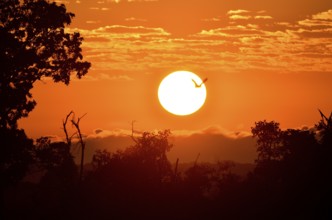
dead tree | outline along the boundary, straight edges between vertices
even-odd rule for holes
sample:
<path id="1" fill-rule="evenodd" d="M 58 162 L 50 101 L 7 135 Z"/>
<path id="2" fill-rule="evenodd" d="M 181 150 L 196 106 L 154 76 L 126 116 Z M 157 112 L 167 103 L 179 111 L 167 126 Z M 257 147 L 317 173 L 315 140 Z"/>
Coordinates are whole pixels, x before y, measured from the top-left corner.
<path id="1" fill-rule="evenodd" d="M 69 137 L 67 129 L 67 126 L 66 128 L 68 120 L 71 115 L 75 113 L 72 111 L 71 110 L 67 116 L 66 117 L 64 121 L 63 119 L 63 129 L 66 137 L 66 141 L 69 148 L 70 148 L 71 144 L 71 140 L 74 135 L 76 134 L 76 132 Z"/>
<path id="2" fill-rule="evenodd" d="M 80 170 L 79 177 L 81 182 L 83 178 L 83 174 L 84 158 L 85 146 L 85 142 L 83 141 L 83 137 L 80 128 L 80 124 L 79 126 L 80 120 L 87 114 L 82 115 L 84 116 L 78 117 L 79 118 L 75 121 L 74 115 L 71 121 L 72 123 L 75 127 L 77 131 L 77 135 L 79 139 L 79 141 L 81 145 L 81 159 L 80 166 Z"/>
<path id="3" fill-rule="evenodd" d="M 194 167 L 196 167 L 198 162 L 199 156 L 200 158 L 200 154 L 199 152 L 194 163 Z"/>
<path id="4" fill-rule="evenodd" d="M 131 131 L 132 129 L 131 134 L 131 139 L 137 144 L 138 144 L 138 140 L 134 137 L 135 130 L 134 129 L 134 123 L 137 121 L 133 120 L 131 123 L 132 128 Z"/>

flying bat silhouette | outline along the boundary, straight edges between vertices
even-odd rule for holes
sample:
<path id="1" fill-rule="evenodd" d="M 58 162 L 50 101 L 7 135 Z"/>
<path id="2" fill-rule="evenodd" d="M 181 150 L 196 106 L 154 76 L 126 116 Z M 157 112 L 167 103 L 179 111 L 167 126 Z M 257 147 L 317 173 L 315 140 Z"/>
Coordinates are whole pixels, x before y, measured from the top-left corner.
<path id="1" fill-rule="evenodd" d="M 202 82 L 203 83 L 198 84 L 193 78 L 192 80 L 194 83 L 196 88 L 200 88 L 208 79 L 209 78 L 205 78 Z"/>

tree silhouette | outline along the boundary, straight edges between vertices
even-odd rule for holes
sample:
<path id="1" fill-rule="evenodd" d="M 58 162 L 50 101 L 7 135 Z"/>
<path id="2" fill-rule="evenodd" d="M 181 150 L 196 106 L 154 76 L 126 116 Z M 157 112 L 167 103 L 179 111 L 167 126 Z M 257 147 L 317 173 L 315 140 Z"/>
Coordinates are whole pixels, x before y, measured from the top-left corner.
<path id="1" fill-rule="evenodd" d="M 149 132 L 145 132 L 134 138 L 134 144 L 124 150 L 115 152 L 109 152 L 105 150 L 99 150 L 94 153 L 92 162 L 93 168 L 84 178 L 82 186 L 86 188 L 85 192 L 87 196 L 84 201 L 89 209 L 98 210 L 91 213 L 98 213 L 98 216 L 90 217 L 100 219 L 106 216 L 110 218 L 119 219 L 133 219 L 137 218 L 146 219 L 152 218 L 142 216 L 154 215 L 158 216 L 161 215 L 159 211 L 162 207 L 160 203 L 167 201 L 162 199 L 165 189 L 169 184 L 172 179 L 173 171 L 166 155 L 172 146 L 168 141 L 170 133 L 168 129 L 157 133 Z M 109 213 L 109 207 L 114 207 L 113 211 Z M 106 209 L 101 208 L 108 204 Z M 163 219 L 158 217 L 152 219 Z M 90 201 L 94 201 L 92 205 Z"/>
<path id="2" fill-rule="evenodd" d="M 38 139 L 37 139 L 33 152 L 34 160 L 35 164 L 36 162 L 40 168 L 47 170 L 52 170 L 64 165 L 65 164 L 70 162 L 74 163 L 73 158 L 73 157 L 70 152 L 70 149 L 67 143 L 63 142 L 56 142 L 52 143 L 48 137 L 42 137 Z"/>
<path id="3" fill-rule="evenodd" d="M 96 151 L 93 157 L 92 163 L 95 169 L 95 174 L 108 173 L 104 175 L 110 176 L 110 181 L 121 182 L 126 184 L 135 182 L 139 185 L 157 185 L 162 183 L 167 178 L 171 179 L 172 172 L 171 165 L 167 158 L 166 153 L 171 149 L 172 145 L 167 141 L 170 134 L 170 130 L 163 130 L 165 131 L 160 131 L 156 134 L 151 132 L 145 132 L 139 137 L 135 137 L 135 144 L 127 148 L 123 151 L 119 151 L 114 153 L 110 153 L 107 151 Z M 124 171 L 120 174 L 117 170 L 121 170 Z"/>
<path id="4" fill-rule="evenodd" d="M 315 125 L 316 129 L 319 131 L 319 135 L 320 141 L 323 145 L 330 146 L 332 145 L 332 112 L 331 112 L 329 117 L 328 118 L 319 110 L 321 116 L 321 120 Z"/>
<path id="5" fill-rule="evenodd" d="M 281 134 L 281 130 L 279 127 L 279 123 L 273 121 L 269 122 L 268 122 L 264 120 L 264 121 L 255 122 L 255 127 L 252 127 L 251 130 L 254 138 L 257 138 L 257 145 L 258 157 L 257 162 L 266 161 L 276 160 L 280 160 L 282 156 L 282 154 L 280 146 L 281 138 L 280 139 Z"/>
<path id="6" fill-rule="evenodd" d="M 17 122 L 20 118 L 28 116 L 35 106 L 36 102 L 33 98 L 31 93 L 34 83 L 44 77 L 48 77 L 52 78 L 54 82 L 62 82 L 68 85 L 70 81 L 70 76 L 74 73 L 79 78 L 85 75 L 90 67 L 90 63 L 83 61 L 81 45 L 83 39 L 79 33 L 65 33 L 65 26 L 69 25 L 74 14 L 66 11 L 66 7 L 46 0 L 2 0 L 0 3 L 0 142 L 1 153 L 0 160 L 0 175 L 1 181 L 0 185 L 1 209 L 3 208 L 3 195 L 5 190 L 8 186 L 12 186 L 24 177 L 29 165 L 33 159 L 32 155 L 33 141 L 27 138 L 23 130 L 17 130 Z M 3 213 L 0 209 L 0 215 Z"/>
<path id="7" fill-rule="evenodd" d="M 70 77 L 72 73 L 76 73 L 76 77 L 80 78 L 86 74 L 90 66 L 90 63 L 81 61 L 83 58 L 80 47 L 83 39 L 79 33 L 65 33 L 65 26 L 70 24 L 74 14 L 66 11 L 65 5 L 58 5 L 45 0 L 2 0 L 0 3 L 0 37 L 1 35 L 0 47 L 0 128 L 16 128 L 18 119 L 22 117 L 26 117 L 36 104 L 30 92 L 35 82 L 43 77 L 50 77 L 56 82 L 62 82 L 68 85 L 70 81 Z"/>
<path id="8" fill-rule="evenodd" d="M 253 213 L 258 213 L 265 218 L 271 219 L 271 213 L 277 214 L 273 217 L 277 219 L 292 218 L 315 219 L 329 219 L 331 206 L 324 202 L 332 196 L 332 192 L 331 187 L 332 183 L 331 166 L 332 168 L 331 158 L 332 154 L 331 147 L 331 121 L 332 115 L 328 118 L 320 111 L 322 118 L 314 129 L 288 129 L 283 131 L 279 129 L 279 123 L 262 121 L 255 123 L 256 127 L 252 128 L 253 137 L 258 137 L 257 142 L 258 159 L 256 161 L 256 167 L 249 177 L 247 181 L 250 188 L 251 197 L 255 197 L 256 205 L 261 208 L 258 210 L 253 206 L 250 207 Z"/>

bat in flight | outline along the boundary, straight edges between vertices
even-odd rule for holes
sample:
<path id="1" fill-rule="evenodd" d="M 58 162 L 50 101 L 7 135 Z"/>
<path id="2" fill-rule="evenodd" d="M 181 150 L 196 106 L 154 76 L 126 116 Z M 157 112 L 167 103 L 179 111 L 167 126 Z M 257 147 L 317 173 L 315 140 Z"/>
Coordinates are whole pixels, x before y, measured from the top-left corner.
<path id="1" fill-rule="evenodd" d="M 194 83 L 196 88 L 200 88 L 208 79 L 209 78 L 205 78 L 202 82 L 203 83 L 198 84 L 193 78 L 192 80 Z"/>

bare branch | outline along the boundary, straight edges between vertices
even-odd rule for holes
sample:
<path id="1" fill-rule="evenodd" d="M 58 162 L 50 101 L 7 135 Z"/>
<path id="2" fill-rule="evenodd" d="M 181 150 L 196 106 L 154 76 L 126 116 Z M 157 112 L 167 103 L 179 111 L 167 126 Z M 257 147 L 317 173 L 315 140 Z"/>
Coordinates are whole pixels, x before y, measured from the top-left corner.
<path id="1" fill-rule="evenodd" d="M 75 113 L 73 111 L 69 111 L 71 112 L 67 115 L 65 120 L 63 120 L 63 128 L 66 138 L 66 140 L 69 147 L 71 144 L 71 140 L 73 136 L 73 135 L 70 137 L 69 138 L 68 132 L 66 127 L 67 125 L 68 119 L 70 116 L 71 115 Z"/>
<path id="2" fill-rule="evenodd" d="M 138 141 L 134 136 L 135 131 L 134 130 L 134 123 L 137 121 L 133 120 L 131 123 L 132 127 L 132 132 L 131 136 L 132 140 L 136 143 L 138 143 Z"/>
<path id="3" fill-rule="evenodd" d="M 86 114 L 86 112 L 83 116 L 79 117 L 78 118 L 76 122 L 74 116 L 72 120 L 71 120 L 73 127 L 74 125 L 77 131 L 76 133 L 79 139 L 81 146 L 81 156 L 80 173 L 80 181 L 82 181 L 83 175 L 84 156 L 85 144 L 84 140 L 83 142 L 83 138 L 80 128 L 80 124 L 79 126 L 80 121 Z"/>
<path id="4" fill-rule="evenodd" d="M 324 120 L 329 121 L 329 119 L 324 115 L 320 109 L 317 110 L 319 111 L 322 118 L 322 119 L 326 119 Z"/>
<path id="5" fill-rule="evenodd" d="M 197 165 L 198 160 L 200 156 L 200 154 L 199 152 L 194 163 L 194 167 L 198 166 Z"/>

